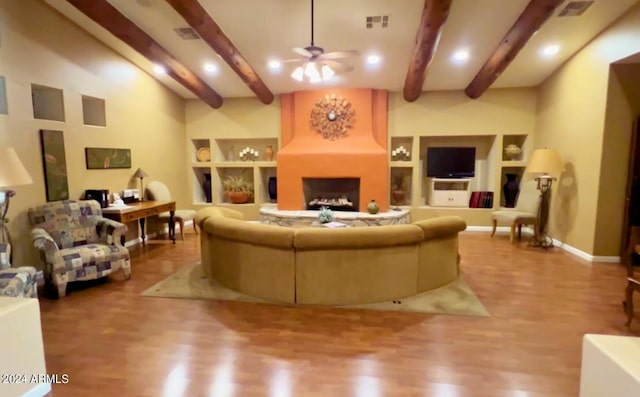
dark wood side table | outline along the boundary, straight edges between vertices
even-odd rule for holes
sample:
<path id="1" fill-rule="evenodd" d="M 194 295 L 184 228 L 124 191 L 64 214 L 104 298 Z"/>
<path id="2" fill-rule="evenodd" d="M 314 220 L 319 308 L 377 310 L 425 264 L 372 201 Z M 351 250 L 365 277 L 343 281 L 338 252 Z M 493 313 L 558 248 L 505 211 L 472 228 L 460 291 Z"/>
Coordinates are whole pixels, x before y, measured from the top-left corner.
<path id="1" fill-rule="evenodd" d="M 126 204 L 126 208 L 115 208 L 111 207 L 102 209 L 104 217 L 126 224 L 130 222 L 138 220 L 141 228 L 141 235 L 142 243 L 144 246 L 146 238 L 145 229 L 146 218 L 157 215 L 163 212 L 169 211 L 170 215 L 169 224 L 169 237 L 175 245 L 175 222 L 174 218 L 176 207 L 176 201 L 144 201 L 142 202 L 132 203 Z M 124 234 L 120 239 L 124 246 Z"/>

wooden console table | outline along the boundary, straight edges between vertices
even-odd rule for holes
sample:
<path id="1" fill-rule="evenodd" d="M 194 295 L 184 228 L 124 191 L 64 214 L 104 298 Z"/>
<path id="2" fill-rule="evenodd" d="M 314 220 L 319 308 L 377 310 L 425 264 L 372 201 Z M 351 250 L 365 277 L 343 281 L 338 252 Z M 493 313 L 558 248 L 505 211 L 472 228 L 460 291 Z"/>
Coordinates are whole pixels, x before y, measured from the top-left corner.
<path id="1" fill-rule="evenodd" d="M 102 209 L 104 217 L 126 224 L 130 222 L 138 220 L 141 228 L 141 235 L 142 243 L 144 246 L 146 237 L 145 228 L 146 218 L 168 211 L 170 212 L 169 226 L 169 236 L 175 245 L 175 223 L 174 218 L 176 207 L 176 201 L 145 201 L 141 202 L 126 204 L 126 208 L 115 208 L 111 207 Z M 124 245 L 125 236 L 123 234 L 122 239 L 122 244 Z"/>

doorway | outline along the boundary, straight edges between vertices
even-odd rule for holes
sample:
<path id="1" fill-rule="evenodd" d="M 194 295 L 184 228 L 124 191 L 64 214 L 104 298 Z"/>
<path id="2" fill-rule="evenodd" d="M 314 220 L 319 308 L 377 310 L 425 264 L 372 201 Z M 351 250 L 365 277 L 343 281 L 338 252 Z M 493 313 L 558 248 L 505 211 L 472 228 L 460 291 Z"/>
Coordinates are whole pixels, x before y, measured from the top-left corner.
<path id="1" fill-rule="evenodd" d="M 622 244 L 620 252 L 624 264 L 627 259 L 627 254 L 630 232 L 632 226 L 640 226 L 640 143 L 639 139 L 640 131 L 640 118 L 638 118 L 633 126 L 630 144 L 630 151 L 627 178 L 627 185 L 625 197 L 625 205 Z"/>

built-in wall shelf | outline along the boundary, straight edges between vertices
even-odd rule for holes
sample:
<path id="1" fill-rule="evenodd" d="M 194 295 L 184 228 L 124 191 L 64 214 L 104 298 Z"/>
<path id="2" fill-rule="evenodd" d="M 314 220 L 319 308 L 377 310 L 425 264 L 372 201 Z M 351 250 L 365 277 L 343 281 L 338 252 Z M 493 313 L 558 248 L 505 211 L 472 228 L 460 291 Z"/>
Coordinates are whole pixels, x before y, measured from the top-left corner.
<path id="1" fill-rule="evenodd" d="M 527 166 L 527 163 L 524 161 L 502 161 L 501 164 L 502 167 L 521 167 L 523 168 Z"/>
<path id="2" fill-rule="evenodd" d="M 506 173 L 515 173 L 519 181 L 526 176 L 525 172 L 533 141 L 528 134 L 519 133 L 511 134 L 492 134 L 433 136 L 429 135 L 389 136 L 389 176 L 388 191 L 390 208 L 410 209 L 414 220 L 447 215 L 459 215 L 470 225 L 491 225 L 491 212 L 504 206 L 502 187 L 506 181 Z M 249 138 L 218 138 L 190 137 L 189 142 L 189 166 L 192 170 L 193 204 L 198 206 L 214 204 L 232 207 L 242 211 L 248 218 L 257 217 L 261 206 L 278 205 L 269 197 L 269 180 L 277 176 L 277 153 L 279 149 L 279 139 L 275 137 Z M 429 146 L 452 147 L 476 147 L 475 176 L 465 182 L 464 199 L 458 198 L 459 207 L 437 206 L 428 205 L 432 190 L 431 178 L 426 178 L 427 150 Z M 225 176 L 240 173 L 253 183 L 254 191 L 252 202 L 245 204 L 228 203 L 221 185 Z M 476 192 L 493 192 L 493 208 L 469 208 L 469 194 Z M 257 150 L 259 154 L 255 161 L 239 161 L 239 151 L 248 147 Z M 207 174 L 211 174 L 211 203 L 206 203 L 202 186 Z M 517 159 L 510 159 L 503 150 L 511 143 L 521 148 L 521 153 Z M 409 158 L 393 159 L 391 151 L 403 146 L 410 154 Z M 210 149 L 210 161 L 199 161 L 196 154 L 203 148 Z M 271 160 L 266 160 L 264 152 L 269 145 L 275 153 Z"/>
<path id="3" fill-rule="evenodd" d="M 274 203 L 269 194 L 269 182 L 271 177 L 276 177 L 276 158 L 278 147 L 278 138 L 249 138 L 245 139 L 237 138 L 223 139 L 191 138 L 188 145 L 190 164 L 192 171 L 192 199 L 194 205 L 208 204 L 246 207 Z M 230 176 L 241 176 L 253 184 L 253 194 L 249 203 L 241 204 L 229 203 L 223 187 L 224 180 Z M 242 161 L 239 155 L 240 151 L 248 147 L 258 151 L 258 159 Z M 210 178 L 211 201 L 207 204 L 205 191 L 203 184 L 207 178 Z M 271 160 L 267 160 L 265 153 L 267 146 L 273 149 L 274 155 Z"/>
<path id="4" fill-rule="evenodd" d="M 82 95 L 82 105 L 83 121 L 84 125 L 93 126 L 106 127 L 106 108 L 104 99 L 90 96 Z"/>
<path id="5" fill-rule="evenodd" d="M 4 76 L 0 76 L 0 114 L 8 114 L 8 106 L 6 92 L 6 85 L 5 78 Z"/>
<path id="6" fill-rule="evenodd" d="M 411 168 L 415 167 L 416 164 L 412 161 L 390 161 L 389 163 L 390 167 L 402 167 Z"/>
<path id="7" fill-rule="evenodd" d="M 65 122 L 65 113 L 62 89 L 35 84 L 31 84 L 33 112 L 34 119 L 38 119 Z"/>

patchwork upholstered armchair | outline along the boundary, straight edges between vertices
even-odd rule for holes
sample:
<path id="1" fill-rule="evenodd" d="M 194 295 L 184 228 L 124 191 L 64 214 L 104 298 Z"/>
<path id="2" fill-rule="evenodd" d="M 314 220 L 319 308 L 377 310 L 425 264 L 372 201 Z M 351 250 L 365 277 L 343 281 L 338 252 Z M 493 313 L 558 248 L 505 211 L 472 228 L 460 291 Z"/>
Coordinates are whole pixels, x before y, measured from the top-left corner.
<path id="1" fill-rule="evenodd" d="M 130 278 L 130 258 L 128 250 L 120 243 L 120 238 L 127 230 L 126 225 L 103 217 L 100 205 L 96 200 L 77 201 L 66 200 L 48 203 L 28 210 L 28 218 L 33 228 L 31 232 L 34 246 L 38 249 L 44 262 L 45 278 L 46 282 L 55 285 L 59 297 L 66 295 L 66 287 L 68 282 L 101 278 L 122 268 L 126 280 Z"/>

